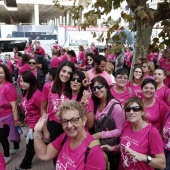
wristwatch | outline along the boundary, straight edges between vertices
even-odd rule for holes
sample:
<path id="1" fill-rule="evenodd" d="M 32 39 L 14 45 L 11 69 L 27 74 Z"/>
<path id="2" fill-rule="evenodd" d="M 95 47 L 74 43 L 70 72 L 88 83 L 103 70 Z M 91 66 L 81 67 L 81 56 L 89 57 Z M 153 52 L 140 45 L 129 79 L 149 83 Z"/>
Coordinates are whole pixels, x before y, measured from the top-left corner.
<path id="1" fill-rule="evenodd" d="M 151 156 L 147 156 L 147 160 L 146 163 L 148 164 L 152 161 L 152 157 Z"/>

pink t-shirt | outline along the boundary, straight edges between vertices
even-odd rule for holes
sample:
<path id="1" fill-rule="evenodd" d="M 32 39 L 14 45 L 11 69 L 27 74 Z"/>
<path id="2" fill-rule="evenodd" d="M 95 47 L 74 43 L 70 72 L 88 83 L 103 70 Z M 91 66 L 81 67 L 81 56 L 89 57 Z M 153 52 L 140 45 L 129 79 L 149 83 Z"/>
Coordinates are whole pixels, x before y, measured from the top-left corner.
<path id="1" fill-rule="evenodd" d="M 125 146 L 127 146 L 133 150 L 139 153 L 152 156 L 152 158 L 155 154 L 159 154 L 164 153 L 163 147 L 163 143 L 160 135 L 157 129 L 151 126 L 153 125 L 149 124 L 145 127 L 142 129 L 138 131 L 133 131 L 130 123 L 128 122 L 127 121 L 124 125 L 120 143 L 121 145 L 121 160 L 119 166 L 119 170 L 153 170 L 155 169 L 142 161 L 138 161 L 133 157 L 128 154 L 127 153 L 125 150 Z"/>
<path id="2" fill-rule="evenodd" d="M 62 101 L 63 102 L 64 100 L 68 100 L 68 98 L 63 94 L 59 97 L 60 96 L 56 93 L 52 93 L 51 89 L 52 87 L 52 83 L 48 83 L 50 84 L 45 84 L 42 91 L 41 100 L 47 102 L 48 108 L 48 117 L 51 122 L 52 120 L 57 122 L 59 123 L 60 121 L 56 114 L 57 114 L 59 107 Z"/>
<path id="3" fill-rule="evenodd" d="M 21 67 L 19 70 L 19 72 L 18 72 L 20 76 L 23 72 L 28 71 L 30 71 L 29 63 L 28 65 L 27 63 L 22 66 Z"/>
<path id="4" fill-rule="evenodd" d="M 128 67 L 131 67 L 133 54 L 132 52 L 125 52 L 124 54 L 125 58 L 125 62 Z"/>
<path id="5" fill-rule="evenodd" d="M 77 58 L 75 57 L 71 57 L 70 59 L 70 63 L 71 62 L 75 64 L 77 64 Z"/>
<path id="6" fill-rule="evenodd" d="M 26 97 L 26 96 L 22 99 L 21 106 L 25 113 L 25 120 L 28 124 L 29 128 L 34 129 L 35 124 L 37 123 L 41 115 L 40 112 L 41 99 L 40 96 L 41 96 L 41 92 L 37 89 L 33 95 L 28 101 Z"/>
<path id="7" fill-rule="evenodd" d="M 16 65 L 16 66 L 20 68 L 21 66 L 22 68 L 22 59 L 19 59 Z"/>
<path id="8" fill-rule="evenodd" d="M 159 100 L 163 100 L 169 107 L 170 105 L 170 89 L 165 85 L 164 84 L 161 88 L 156 90 L 156 94 L 155 97 Z"/>
<path id="9" fill-rule="evenodd" d="M 109 138 L 116 137 L 120 137 L 122 133 L 122 128 L 125 121 L 125 115 L 121 106 L 119 105 L 121 104 L 116 104 L 113 109 L 112 112 L 111 116 L 113 119 L 115 123 L 116 127 L 116 129 L 109 131 L 102 131 L 102 138 Z M 107 105 L 101 113 L 98 107 L 95 115 L 95 119 L 96 121 L 100 120 L 103 116 L 103 115 L 107 115 L 109 110 L 113 103 L 118 103 L 120 102 L 115 99 L 112 99 Z"/>
<path id="10" fill-rule="evenodd" d="M 4 60 L 0 59 L 0 63 L 3 63 L 3 61 Z"/>
<path id="11" fill-rule="evenodd" d="M 7 61 L 7 66 L 9 70 L 10 74 L 13 74 L 13 70 L 12 63 L 9 59 L 9 61 Z"/>
<path id="12" fill-rule="evenodd" d="M 109 54 L 105 56 L 107 60 L 114 61 L 115 56 L 113 54 Z"/>
<path id="13" fill-rule="evenodd" d="M 79 51 L 78 58 L 78 60 L 83 60 L 85 55 L 85 51 Z"/>
<path id="14" fill-rule="evenodd" d="M 135 96 L 140 97 L 142 96 L 141 84 L 135 85 L 134 85 L 131 83 L 129 83 L 129 86 L 135 94 Z"/>
<path id="15" fill-rule="evenodd" d="M 69 136 L 67 139 L 63 146 L 62 147 L 62 142 L 66 134 L 66 133 L 61 134 L 56 140 L 52 142 L 52 146 L 57 150 L 59 151 L 59 153 L 56 164 L 56 170 L 66 170 L 64 169 L 71 170 L 105 170 L 106 168 L 106 162 L 104 154 L 100 146 L 95 146 L 91 148 L 89 153 L 87 157 L 87 161 L 88 162 L 84 163 L 85 155 L 86 150 L 90 143 L 90 142 L 94 140 L 94 139 L 87 131 L 87 135 L 84 141 L 77 147 L 73 149 L 70 146 L 70 142 L 71 138 Z"/>
<path id="16" fill-rule="evenodd" d="M 169 109 L 166 103 L 163 101 L 156 100 L 154 104 L 152 105 L 154 106 L 149 107 L 145 107 L 146 115 L 147 120 L 156 128 L 157 128 L 161 135 L 163 127 L 166 120 L 167 116 L 169 112 Z"/>
<path id="17" fill-rule="evenodd" d="M 59 57 L 53 57 L 51 61 L 50 67 L 53 68 L 58 68 L 60 64 L 60 62 L 58 58 Z"/>
<path id="18" fill-rule="evenodd" d="M 60 62 L 61 63 L 67 60 L 68 60 L 67 55 L 65 54 L 58 57 L 58 58 Z"/>
<path id="19" fill-rule="evenodd" d="M 0 153 L 0 170 L 6 170 L 6 167 L 4 158 L 1 152 Z"/>
<path id="20" fill-rule="evenodd" d="M 92 69 L 88 71 L 87 72 L 89 76 L 90 82 L 94 77 L 99 76 L 101 76 L 105 78 L 108 84 L 108 85 L 112 85 L 112 81 L 110 75 L 105 71 L 103 71 L 103 72 L 99 74 L 94 74 L 92 71 L 94 70 Z"/>
<path id="21" fill-rule="evenodd" d="M 168 115 L 168 118 L 167 116 L 165 124 L 163 128 L 163 132 L 162 137 L 163 135 L 164 148 L 170 151 L 170 115 Z"/>
<path id="22" fill-rule="evenodd" d="M 166 58 L 161 58 L 159 61 L 159 68 L 165 68 L 166 64 Z"/>
<path id="23" fill-rule="evenodd" d="M 30 54 L 30 53 L 32 50 L 32 45 L 29 45 L 24 51 L 25 54 Z"/>
<path id="24" fill-rule="evenodd" d="M 110 89 L 113 96 L 120 101 L 120 102 L 123 107 L 127 99 L 129 99 L 131 97 L 135 96 L 134 90 L 133 92 L 131 88 L 126 86 L 126 89 L 124 93 L 117 93 L 114 88 L 114 87 L 113 85 L 111 89 Z"/>
<path id="25" fill-rule="evenodd" d="M 0 117 L 3 117 L 11 114 L 12 112 L 12 108 L 9 102 L 17 101 L 17 94 L 16 90 L 13 85 L 9 82 L 5 82 L 0 88 Z"/>

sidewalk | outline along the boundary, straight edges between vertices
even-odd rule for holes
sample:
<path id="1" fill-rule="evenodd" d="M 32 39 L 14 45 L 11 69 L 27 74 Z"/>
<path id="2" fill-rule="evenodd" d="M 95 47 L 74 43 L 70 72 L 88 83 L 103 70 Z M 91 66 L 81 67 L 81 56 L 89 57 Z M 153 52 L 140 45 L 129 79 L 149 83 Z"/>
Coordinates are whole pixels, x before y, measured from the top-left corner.
<path id="1" fill-rule="evenodd" d="M 15 167 L 19 165 L 21 162 L 25 154 L 26 146 L 24 134 L 26 133 L 26 127 L 23 127 L 22 129 L 24 133 L 21 136 L 21 141 L 20 146 L 21 152 L 13 155 L 11 156 L 12 158 L 11 162 L 6 166 L 6 170 L 15 170 Z M 32 162 L 32 168 L 29 170 L 55 170 L 54 166 L 52 161 L 43 161 L 39 160 L 35 154 L 33 161 Z M 12 143 L 10 143 L 10 147 L 13 148 Z M 2 148 L 1 144 L 0 146 L 0 150 L 3 151 Z"/>

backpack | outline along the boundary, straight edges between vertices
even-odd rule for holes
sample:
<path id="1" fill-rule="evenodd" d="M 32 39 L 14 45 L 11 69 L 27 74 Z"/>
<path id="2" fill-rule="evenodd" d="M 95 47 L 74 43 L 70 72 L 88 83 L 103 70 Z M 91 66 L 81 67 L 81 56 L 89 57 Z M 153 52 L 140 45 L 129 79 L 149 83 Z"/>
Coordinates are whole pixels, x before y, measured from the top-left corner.
<path id="1" fill-rule="evenodd" d="M 95 146 L 100 146 L 100 144 L 99 140 L 95 139 L 96 140 L 91 141 L 87 148 L 85 152 L 84 163 L 86 164 L 88 156 L 88 155 L 90 152 L 91 148 L 93 148 Z M 103 152 L 105 156 L 106 160 L 106 170 L 110 170 L 110 164 L 109 164 L 107 155 Z M 65 135 L 64 140 L 63 138 L 61 145 L 62 143 L 62 147 L 66 141 L 68 137 L 69 136 Z"/>
<path id="2" fill-rule="evenodd" d="M 95 132 L 109 131 L 112 130 L 116 129 L 116 126 L 115 122 L 111 116 L 112 112 L 112 109 L 113 111 L 115 105 L 117 104 L 121 104 L 117 102 L 114 102 L 110 108 L 106 116 L 105 114 L 101 119 L 97 121 L 96 126 Z M 103 145 L 107 144 L 111 146 L 113 146 L 119 144 L 120 139 L 119 137 L 115 137 L 113 138 L 108 138 L 100 139 L 100 144 Z"/>

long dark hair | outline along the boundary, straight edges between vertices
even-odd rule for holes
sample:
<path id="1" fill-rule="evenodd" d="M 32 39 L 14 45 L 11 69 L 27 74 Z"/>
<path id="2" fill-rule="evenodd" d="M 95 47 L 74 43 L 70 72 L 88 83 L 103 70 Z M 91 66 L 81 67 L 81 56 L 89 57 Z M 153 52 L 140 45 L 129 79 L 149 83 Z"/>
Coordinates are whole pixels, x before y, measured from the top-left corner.
<path id="1" fill-rule="evenodd" d="M 93 95 L 92 94 L 92 98 L 94 102 L 94 112 L 96 113 L 98 106 L 100 106 L 101 102 L 100 99 L 95 96 L 92 90 L 93 85 L 94 87 L 95 82 L 97 82 L 104 85 L 107 90 L 106 102 L 106 106 L 109 102 L 109 101 L 113 99 L 114 98 L 110 90 L 110 88 L 106 80 L 106 79 L 101 76 L 96 76 L 98 77 L 94 77 L 91 81 L 90 87 Z"/>
<path id="2" fill-rule="evenodd" d="M 57 93 L 59 96 L 60 97 L 62 93 L 62 81 L 60 79 L 59 74 L 61 70 L 64 66 L 67 66 L 71 68 L 73 73 L 75 71 L 75 67 L 73 63 L 69 61 L 64 61 L 58 68 L 56 76 L 54 80 L 53 86 L 52 87 L 52 91 L 53 93 Z M 66 82 L 65 85 L 65 90 L 64 92 L 65 96 L 69 97 L 70 99 L 72 95 L 71 93 L 70 80 Z"/>
<path id="3" fill-rule="evenodd" d="M 22 57 L 22 66 L 27 63 L 28 63 L 31 57 L 27 54 L 23 54 Z"/>
<path id="4" fill-rule="evenodd" d="M 26 71 L 24 72 L 23 72 L 21 76 L 22 76 L 23 81 L 30 84 L 30 86 L 28 90 L 27 91 L 25 90 L 24 89 L 23 96 L 25 96 L 27 92 L 27 100 L 29 100 L 35 92 L 37 88 L 37 82 L 36 78 L 32 72 L 30 71 Z"/>
<path id="5" fill-rule="evenodd" d="M 6 65 L 0 63 L 0 67 L 3 68 L 5 75 L 5 80 L 11 83 L 13 82 L 12 77 L 12 76 L 9 71 L 9 70 Z"/>
<path id="6" fill-rule="evenodd" d="M 76 101 L 80 101 L 83 95 L 83 91 L 86 89 L 83 85 L 82 82 L 86 77 L 84 73 L 85 72 L 79 71 L 81 70 L 76 70 L 75 73 L 74 71 L 71 77 L 71 78 L 75 75 L 77 75 L 81 81 L 81 87 L 79 91 L 77 96 Z"/>

